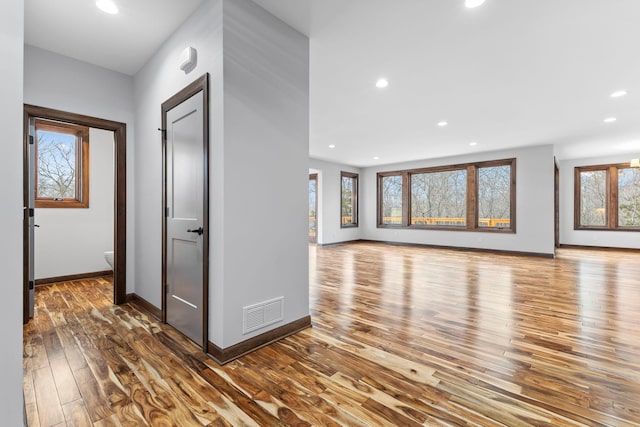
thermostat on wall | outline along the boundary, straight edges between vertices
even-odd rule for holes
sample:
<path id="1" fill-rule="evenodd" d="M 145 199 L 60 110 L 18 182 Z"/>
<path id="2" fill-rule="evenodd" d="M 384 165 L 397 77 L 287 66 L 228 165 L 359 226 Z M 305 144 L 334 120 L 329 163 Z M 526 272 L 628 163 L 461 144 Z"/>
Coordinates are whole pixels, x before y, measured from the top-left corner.
<path id="1" fill-rule="evenodd" d="M 179 58 L 179 66 L 182 71 L 188 72 L 194 68 L 197 60 L 197 52 L 195 48 L 189 46 L 182 51 Z"/>

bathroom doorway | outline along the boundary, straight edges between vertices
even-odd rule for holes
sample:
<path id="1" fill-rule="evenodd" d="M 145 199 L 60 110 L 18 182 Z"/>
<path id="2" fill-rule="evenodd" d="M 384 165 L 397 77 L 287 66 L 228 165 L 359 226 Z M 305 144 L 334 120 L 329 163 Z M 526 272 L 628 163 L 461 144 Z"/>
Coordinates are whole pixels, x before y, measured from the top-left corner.
<path id="1" fill-rule="evenodd" d="M 28 322 L 33 313 L 33 295 L 35 283 L 34 238 L 36 227 L 40 224 L 35 224 L 35 208 L 39 206 L 35 196 L 35 189 L 38 184 L 35 179 L 36 162 L 35 136 L 37 123 L 45 131 L 60 129 L 69 129 L 70 136 L 77 130 L 80 135 L 82 127 L 92 133 L 96 143 L 94 150 L 111 159 L 110 165 L 101 165 L 94 161 L 95 174 L 102 172 L 101 176 L 108 176 L 112 183 L 102 181 L 103 192 L 110 190 L 113 195 L 110 202 L 99 197 L 100 190 L 98 185 L 92 202 L 94 205 L 107 204 L 106 211 L 102 208 L 103 216 L 110 217 L 111 229 L 103 238 L 104 252 L 113 248 L 114 304 L 123 304 L 126 298 L 126 125 L 122 123 L 40 107 L 24 105 L 24 182 L 23 186 L 24 204 L 23 252 L 24 266 L 23 274 L 24 298 L 24 323 Z M 47 207 L 47 203 L 69 203 L 69 207 L 81 207 L 89 202 L 89 192 L 85 196 L 84 191 L 88 189 L 90 172 L 79 166 L 73 175 L 75 192 L 72 196 L 52 197 L 45 201 L 39 200 L 40 207 Z M 78 159 L 86 157 L 87 165 L 91 148 L 87 147 L 86 153 L 78 146 L 69 157 Z M 90 240 L 92 235 L 104 234 L 106 230 L 92 230 L 90 223 L 83 232 Z M 64 152 L 64 143 L 57 142 L 54 146 L 58 153 Z M 54 216 L 62 210 L 50 209 L 47 216 Z M 110 175 L 105 172 L 104 168 L 112 168 Z M 94 258 L 94 265 L 107 267 L 106 261 L 102 264 L 95 264 Z M 99 145 L 111 142 L 109 147 Z M 90 185 L 95 187 L 95 178 Z M 60 230 L 56 230 L 60 239 Z M 67 148 L 66 152 L 70 153 L 71 149 Z"/>

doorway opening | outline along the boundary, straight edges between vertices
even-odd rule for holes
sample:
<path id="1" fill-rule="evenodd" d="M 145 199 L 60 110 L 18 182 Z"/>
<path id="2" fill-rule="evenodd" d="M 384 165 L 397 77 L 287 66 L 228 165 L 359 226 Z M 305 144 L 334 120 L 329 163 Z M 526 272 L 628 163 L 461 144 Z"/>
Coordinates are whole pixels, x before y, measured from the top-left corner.
<path id="1" fill-rule="evenodd" d="M 122 123 L 53 109 L 24 104 L 23 143 L 23 198 L 24 202 L 23 237 L 23 322 L 27 323 L 33 310 L 33 293 L 35 284 L 31 273 L 33 269 L 33 259 L 31 255 L 33 250 L 34 216 L 34 206 L 31 197 L 31 182 L 34 171 L 33 163 L 30 158 L 30 142 L 34 138 L 30 131 L 30 124 L 39 119 L 47 120 L 61 123 L 74 124 L 91 128 L 100 129 L 113 132 L 114 152 L 114 192 L 113 239 L 113 304 L 122 304 L 126 302 L 126 124 Z"/>
<path id="2" fill-rule="evenodd" d="M 308 236 L 310 243 L 317 243 L 318 225 L 318 219 L 317 215 L 318 205 L 318 177 L 317 173 L 312 173 L 314 174 L 309 174 L 309 178 L 308 191 L 309 196 L 308 205 L 308 215 L 309 219 Z"/>

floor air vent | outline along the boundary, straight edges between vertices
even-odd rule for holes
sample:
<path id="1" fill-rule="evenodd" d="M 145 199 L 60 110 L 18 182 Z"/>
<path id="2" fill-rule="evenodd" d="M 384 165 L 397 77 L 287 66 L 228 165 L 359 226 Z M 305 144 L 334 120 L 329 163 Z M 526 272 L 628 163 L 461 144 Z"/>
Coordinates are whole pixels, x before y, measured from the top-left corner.
<path id="1" fill-rule="evenodd" d="M 269 325 L 280 321 L 284 319 L 283 308 L 283 297 L 273 299 L 249 306 L 243 307 L 243 334 L 245 334 Z"/>

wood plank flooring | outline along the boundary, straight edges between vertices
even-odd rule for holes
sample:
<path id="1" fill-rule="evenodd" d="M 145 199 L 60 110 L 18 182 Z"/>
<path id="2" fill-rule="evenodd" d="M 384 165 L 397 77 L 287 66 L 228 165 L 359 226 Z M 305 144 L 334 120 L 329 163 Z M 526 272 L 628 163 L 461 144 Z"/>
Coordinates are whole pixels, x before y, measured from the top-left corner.
<path id="1" fill-rule="evenodd" d="M 561 249 L 556 260 L 367 243 L 357 243 L 328 247 L 310 246 L 310 302 L 313 327 L 221 367 L 201 353 L 197 347 L 171 328 L 160 324 L 135 305 L 113 306 L 110 278 L 64 283 L 37 288 L 35 317 L 24 329 L 24 392 L 29 426 L 316 426 L 640 426 L 640 253 L 629 252 Z"/>

